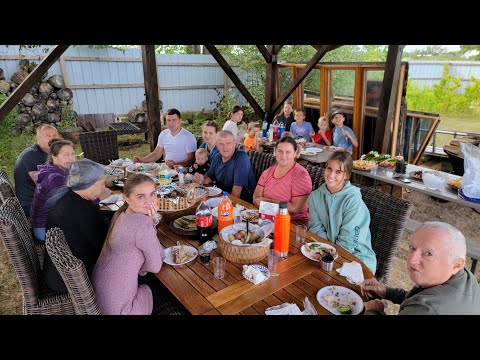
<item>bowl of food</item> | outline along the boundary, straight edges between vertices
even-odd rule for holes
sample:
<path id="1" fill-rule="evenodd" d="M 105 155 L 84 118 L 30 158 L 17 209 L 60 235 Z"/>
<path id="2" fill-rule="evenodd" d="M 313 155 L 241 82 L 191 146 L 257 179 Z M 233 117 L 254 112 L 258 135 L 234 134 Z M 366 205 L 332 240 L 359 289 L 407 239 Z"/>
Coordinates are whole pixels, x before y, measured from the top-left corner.
<path id="1" fill-rule="evenodd" d="M 445 188 L 447 181 L 447 177 L 440 173 L 441 172 L 430 170 L 426 170 L 428 171 L 423 171 L 422 176 L 422 180 L 427 187 L 428 188 L 432 190 L 436 190 Z"/>
<path id="2" fill-rule="evenodd" d="M 223 228 L 220 232 L 220 239 L 218 242 L 219 247 L 223 257 L 224 257 L 229 261 L 234 263 L 247 264 L 257 263 L 266 257 L 270 247 L 271 239 L 266 238 L 266 235 L 262 228 L 251 223 L 247 232 L 245 223 L 237 223 Z"/>

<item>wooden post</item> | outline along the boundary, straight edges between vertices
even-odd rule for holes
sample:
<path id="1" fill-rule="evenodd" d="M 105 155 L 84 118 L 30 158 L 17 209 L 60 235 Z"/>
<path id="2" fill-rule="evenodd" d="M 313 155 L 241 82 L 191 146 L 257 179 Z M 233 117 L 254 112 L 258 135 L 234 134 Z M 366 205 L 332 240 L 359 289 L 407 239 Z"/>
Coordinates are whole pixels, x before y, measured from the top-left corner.
<path id="1" fill-rule="evenodd" d="M 4 119 L 32 87 L 35 83 L 39 81 L 44 73 L 52 66 L 66 50 L 70 45 L 57 45 L 27 77 L 23 81 L 12 93 L 0 106 L 0 122 L 4 120 Z"/>
<path id="2" fill-rule="evenodd" d="M 396 93 L 398 89 L 398 82 L 401 65 L 401 61 L 404 45 L 389 45 L 385 67 L 384 75 L 380 97 L 379 109 L 375 132 L 373 149 L 384 153 L 388 152 L 392 129 L 391 130 L 395 107 Z"/>
<path id="3" fill-rule="evenodd" d="M 142 52 L 143 68 L 144 76 L 145 92 L 147 107 L 147 115 L 148 137 L 151 151 L 153 151 L 157 145 L 158 135 L 160 134 L 161 130 L 159 98 L 157 71 L 154 45 L 141 45 Z"/>
<path id="4" fill-rule="evenodd" d="M 66 69 L 66 65 L 64 55 L 62 55 L 59 60 L 60 64 L 61 73 L 64 80 L 65 86 L 67 88 L 69 88 L 70 83 L 69 85 L 68 74 Z"/>

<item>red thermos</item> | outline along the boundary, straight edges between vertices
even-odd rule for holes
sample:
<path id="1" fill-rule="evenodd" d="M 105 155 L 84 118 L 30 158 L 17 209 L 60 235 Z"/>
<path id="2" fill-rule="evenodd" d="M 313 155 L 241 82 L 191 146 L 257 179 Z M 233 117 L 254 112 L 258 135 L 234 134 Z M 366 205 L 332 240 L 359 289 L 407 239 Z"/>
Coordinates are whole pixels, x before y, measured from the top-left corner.
<path id="1" fill-rule="evenodd" d="M 278 212 L 275 216 L 274 225 L 274 251 L 282 257 L 287 257 L 289 249 L 290 229 L 290 216 L 288 212 L 288 202 L 280 202 Z"/>

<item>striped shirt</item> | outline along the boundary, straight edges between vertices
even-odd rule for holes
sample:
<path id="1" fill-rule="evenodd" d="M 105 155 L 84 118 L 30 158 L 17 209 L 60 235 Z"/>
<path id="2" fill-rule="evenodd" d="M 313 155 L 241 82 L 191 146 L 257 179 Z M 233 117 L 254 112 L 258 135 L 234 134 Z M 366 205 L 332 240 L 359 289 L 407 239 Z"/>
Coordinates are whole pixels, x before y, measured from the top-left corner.
<path id="1" fill-rule="evenodd" d="M 277 165 L 272 166 L 263 172 L 259 180 L 257 185 L 264 187 L 262 196 L 276 200 L 289 202 L 294 197 L 309 195 L 312 191 L 312 182 L 309 174 L 307 170 L 297 163 L 286 173 L 286 174 L 279 178 L 275 178 L 274 175 Z M 303 210 L 298 213 L 290 213 L 292 224 L 308 224 L 310 216 L 308 210 L 308 204 L 306 201 Z"/>

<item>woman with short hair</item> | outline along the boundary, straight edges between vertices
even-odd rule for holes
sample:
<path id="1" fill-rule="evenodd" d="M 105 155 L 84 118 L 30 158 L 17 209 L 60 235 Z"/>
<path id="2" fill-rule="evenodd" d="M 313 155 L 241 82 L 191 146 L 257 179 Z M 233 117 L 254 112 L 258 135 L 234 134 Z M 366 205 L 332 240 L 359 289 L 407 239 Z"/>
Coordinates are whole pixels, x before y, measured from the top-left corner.
<path id="1" fill-rule="evenodd" d="M 253 201 L 255 205 L 259 206 L 261 200 L 265 201 L 278 203 L 282 201 L 288 202 L 288 210 L 293 224 L 308 224 L 309 216 L 307 205 L 308 197 L 312 190 L 312 182 L 309 174 L 307 170 L 295 161 L 295 157 L 297 150 L 297 144 L 293 138 L 286 136 L 277 141 L 275 155 L 277 163 L 263 172 L 258 181 L 253 197 Z"/>

